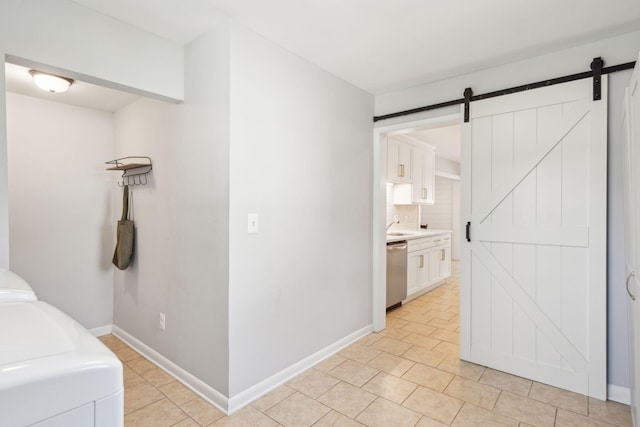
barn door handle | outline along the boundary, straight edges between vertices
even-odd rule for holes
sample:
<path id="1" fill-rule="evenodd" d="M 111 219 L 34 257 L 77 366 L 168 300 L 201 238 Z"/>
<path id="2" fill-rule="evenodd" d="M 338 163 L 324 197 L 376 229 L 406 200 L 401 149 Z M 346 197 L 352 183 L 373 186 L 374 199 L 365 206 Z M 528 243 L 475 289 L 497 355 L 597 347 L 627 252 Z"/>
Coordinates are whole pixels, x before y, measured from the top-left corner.
<path id="1" fill-rule="evenodd" d="M 630 274 L 629 272 L 626 282 L 626 290 L 630 298 L 634 301 L 636 300 L 636 297 L 630 292 L 629 287 L 629 280 L 636 275 L 634 274 L 636 273 L 632 272 Z"/>
<path id="2" fill-rule="evenodd" d="M 470 236 L 470 231 L 471 223 L 469 222 L 467 222 L 466 227 L 466 239 L 469 243 L 471 241 Z"/>

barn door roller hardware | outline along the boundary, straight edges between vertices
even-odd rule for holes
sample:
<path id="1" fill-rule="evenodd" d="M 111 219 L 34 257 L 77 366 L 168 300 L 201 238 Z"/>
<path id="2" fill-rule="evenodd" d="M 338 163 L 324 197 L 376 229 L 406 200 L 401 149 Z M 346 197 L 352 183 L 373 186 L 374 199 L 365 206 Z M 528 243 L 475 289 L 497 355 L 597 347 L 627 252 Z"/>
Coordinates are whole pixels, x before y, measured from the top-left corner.
<path id="1" fill-rule="evenodd" d="M 470 108 L 470 104 L 472 97 L 473 93 L 472 89 L 469 87 L 464 90 L 464 123 L 469 122 Z"/>
<path id="2" fill-rule="evenodd" d="M 465 104 L 464 122 L 468 122 L 469 118 L 469 106 L 470 102 L 501 96 L 524 91 L 568 82 L 593 77 L 593 92 L 594 100 L 601 100 L 601 76 L 603 75 L 625 70 L 633 69 L 635 65 L 635 61 L 621 64 L 609 67 L 603 67 L 604 63 L 603 59 L 599 57 L 593 59 L 590 71 L 583 72 L 542 81 L 509 88 L 483 94 L 473 95 L 471 88 L 465 89 L 463 98 L 398 112 L 374 117 L 373 122 L 424 112 L 435 109 L 443 108 L 455 105 Z"/>
<path id="3" fill-rule="evenodd" d="M 601 80 L 602 69 L 605 62 L 599 57 L 594 58 L 591 64 L 591 69 L 593 73 L 593 101 L 601 100 Z"/>

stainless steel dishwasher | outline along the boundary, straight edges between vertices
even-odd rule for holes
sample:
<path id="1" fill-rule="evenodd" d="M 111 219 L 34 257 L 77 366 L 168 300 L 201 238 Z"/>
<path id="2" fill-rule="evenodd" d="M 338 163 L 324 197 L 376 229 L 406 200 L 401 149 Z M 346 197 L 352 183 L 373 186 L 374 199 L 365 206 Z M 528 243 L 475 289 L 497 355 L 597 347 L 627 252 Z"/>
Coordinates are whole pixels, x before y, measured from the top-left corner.
<path id="1" fill-rule="evenodd" d="M 386 305 L 387 311 L 400 305 L 407 295 L 407 241 L 399 241 L 387 243 L 387 259 L 386 263 L 387 267 L 386 280 Z"/>

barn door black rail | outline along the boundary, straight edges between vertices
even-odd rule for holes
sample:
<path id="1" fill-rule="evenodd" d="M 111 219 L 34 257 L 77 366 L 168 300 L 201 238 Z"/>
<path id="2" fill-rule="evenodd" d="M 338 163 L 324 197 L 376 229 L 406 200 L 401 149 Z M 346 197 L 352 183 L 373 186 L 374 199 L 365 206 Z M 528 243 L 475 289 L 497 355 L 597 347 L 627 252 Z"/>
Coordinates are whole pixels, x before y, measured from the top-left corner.
<path id="1" fill-rule="evenodd" d="M 594 79 L 594 100 L 601 100 L 601 75 L 604 75 L 624 70 L 633 69 L 636 63 L 635 61 L 630 62 L 608 67 L 603 67 L 604 61 L 600 58 L 594 58 L 591 64 L 591 70 L 589 71 L 578 73 L 504 89 L 483 94 L 473 95 L 471 88 L 466 88 L 464 92 L 464 97 L 462 98 L 430 105 L 374 117 L 373 122 L 424 112 L 427 111 L 461 104 L 465 104 L 465 122 L 469 121 L 469 103 L 475 101 L 486 99 L 534 89 L 568 82 L 593 77 Z"/>

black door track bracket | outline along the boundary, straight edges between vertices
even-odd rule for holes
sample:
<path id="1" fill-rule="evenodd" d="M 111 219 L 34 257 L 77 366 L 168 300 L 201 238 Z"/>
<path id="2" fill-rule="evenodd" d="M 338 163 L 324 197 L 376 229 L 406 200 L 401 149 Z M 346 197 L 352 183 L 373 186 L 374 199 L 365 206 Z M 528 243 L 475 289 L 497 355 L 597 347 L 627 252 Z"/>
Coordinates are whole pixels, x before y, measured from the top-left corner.
<path id="1" fill-rule="evenodd" d="M 464 90 L 464 121 L 465 123 L 469 122 L 470 118 L 470 103 L 472 99 L 473 93 L 472 89 L 469 87 Z"/>
<path id="2" fill-rule="evenodd" d="M 601 78 L 604 62 L 601 57 L 596 57 L 598 58 L 594 58 L 591 64 L 591 69 L 593 73 L 593 101 L 601 100 L 601 88 L 602 78 Z"/>

